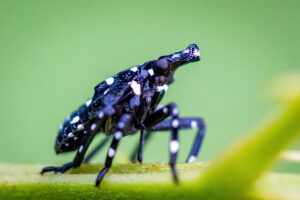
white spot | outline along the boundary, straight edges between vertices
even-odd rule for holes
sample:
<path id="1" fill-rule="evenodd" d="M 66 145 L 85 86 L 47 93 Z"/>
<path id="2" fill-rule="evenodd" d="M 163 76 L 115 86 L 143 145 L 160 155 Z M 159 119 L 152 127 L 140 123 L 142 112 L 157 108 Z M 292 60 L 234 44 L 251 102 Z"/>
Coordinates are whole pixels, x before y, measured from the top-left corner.
<path id="1" fill-rule="evenodd" d="M 183 53 L 189 53 L 189 49 L 186 49 L 181 52 Z"/>
<path id="2" fill-rule="evenodd" d="M 75 136 L 74 139 L 75 140 L 77 140 L 79 138 Z"/>
<path id="3" fill-rule="evenodd" d="M 87 131 L 86 130 L 82 133 L 87 134 Z"/>
<path id="4" fill-rule="evenodd" d="M 77 126 L 77 130 L 80 131 L 84 129 L 84 125 L 83 124 L 80 124 Z"/>
<path id="5" fill-rule="evenodd" d="M 67 143 L 64 145 L 67 147 L 70 145 Z"/>
<path id="6" fill-rule="evenodd" d="M 80 120 L 79 116 L 75 116 L 72 120 L 71 122 L 72 124 L 78 122 Z"/>
<path id="7" fill-rule="evenodd" d="M 104 95 L 108 93 L 110 89 L 108 89 L 104 91 Z"/>
<path id="8" fill-rule="evenodd" d="M 70 116 L 67 116 L 66 119 L 66 121 L 69 121 L 70 120 Z"/>
<path id="9" fill-rule="evenodd" d="M 118 128 L 123 129 L 125 125 L 123 122 L 119 122 L 118 127 Z"/>
<path id="10" fill-rule="evenodd" d="M 103 118 L 104 114 L 103 110 L 102 112 L 101 110 L 98 115 L 98 116 L 100 119 Z"/>
<path id="11" fill-rule="evenodd" d="M 136 67 L 132 67 L 130 70 L 134 72 L 135 72 L 139 69 Z"/>
<path id="12" fill-rule="evenodd" d="M 178 108 L 174 108 L 172 112 L 172 115 L 176 115 L 174 116 L 178 115 Z"/>
<path id="13" fill-rule="evenodd" d="M 95 124 L 96 123 L 92 124 L 90 129 L 93 131 L 95 130 L 97 125 Z"/>
<path id="14" fill-rule="evenodd" d="M 168 108 L 166 107 L 163 108 L 163 113 L 167 114 L 166 113 L 168 112 Z"/>
<path id="15" fill-rule="evenodd" d="M 173 153 L 177 153 L 177 152 L 179 148 L 179 142 L 176 140 L 171 140 L 170 145 L 170 152 Z"/>
<path id="16" fill-rule="evenodd" d="M 68 135 L 69 138 L 74 137 L 74 135 L 71 131 Z"/>
<path id="17" fill-rule="evenodd" d="M 83 149 L 83 145 L 81 145 L 79 149 L 79 153 L 81 153 Z"/>
<path id="18" fill-rule="evenodd" d="M 156 110 L 158 110 L 162 108 L 164 106 L 162 104 L 158 104 L 156 108 Z"/>
<path id="19" fill-rule="evenodd" d="M 188 163 L 192 163 L 196 161 L 196 157 L 193 155 L 189 157 L 188 162 Z"/>
<path id="20" fill-rule="evenodd" d="M 123 135 L 121 131 L 117 131 L 115 134 L 115 139 L 119 140 L 122 136 Z"/>
<path id="21" fill-rule="evenodd" d="M 197 48 L 193 53 L 193 56 L 200 56 L 200 52 Z"/>
<path id="22" fill-rule="evenodd" d="M 162 86 L 164 87 L 163 88 L 165 92 L 168 90 L 168 85 L 166 84 Z"/>
<path id="23" fill-rule="evenodd" d="M 162 86 L 157 86 L 157 91 L 159 92 L 164 90 L 166 92 L 168 90 L 168 86 L 169 85 L 165 84 Z"/>
<path id="24" fill-rule="evenodd" d="M 90 103 L 91 105 L 92 99 L 89 99 L 86 103 L 85 105 L 88 107 L 89 107 Z"/>
<path id="25" fill-rule="evenodd" d="M 131 86 L 131 87 L 133 91 L 136 95 L 140 95 L 141 93 L 141 85 L 135 81 L 132 81 Z"/>
<path id="26" fill-rule="evenodd" d="M 157 91 L 159 92 L 163 90 L 163 86 L 157 86 Z"/>
<path id="27" fill-rule="evenodd" d="M 113 148 L 109 148 L 108 152 L 108 156 L 111 157 L 113 157 L 115 154 L 115 150 Z"/>
<path id="28" fill-rule="evenodd" d="M 107 79 L 106 78 L 106 82 L 108 85 L 112 85 L 114 81 L 114 79 L 115 78 L 111 77 Z"/>
<path id="29" fill-rule="evenodd" d="M 198 125 L 197 121 L 193 120 L 191 123 L 191 127 L 194 129 L 198 127 Z"/>
<path id="30" fill-rule="evenodd" d="M 63 129 L 63 125 L 62 124 L 59 126 L 59 130 L 62 130 Z"/>
<path id="31" fill-rule="evenodd" d="M 174 54 L 173 53 L 172 58 L 179 58 L 181 56 L 178 54 Z"/>
<path id="32" fill-rule="evenodd" d="M 149 69 L 148 72 L 150 76 L 153 76 L 154 74 L 154 70 L 153 69 Z"/>
<path id="33" fill-rule="evenodd" d="M 174 119 L 172 122 L 172 127 L 174 128 L 178 128 L 179 124 L 179 123 L 178 119 Z"/>

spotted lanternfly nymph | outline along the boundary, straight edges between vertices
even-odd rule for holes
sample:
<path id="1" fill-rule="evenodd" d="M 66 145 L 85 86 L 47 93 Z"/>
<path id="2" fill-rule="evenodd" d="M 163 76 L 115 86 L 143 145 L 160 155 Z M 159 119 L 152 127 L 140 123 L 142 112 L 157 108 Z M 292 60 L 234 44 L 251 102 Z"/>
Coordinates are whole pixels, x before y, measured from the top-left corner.
<path id="1" fill-rule="evenodd" d="M 95 155 L 108 140 L 107 136 L 84 161 L 83 160 L 86 152 L 92 140 L 98 132 L 102 132 L 108 136 L 113 135 L 113 138 L 106 157 L 105 166 L 98 174 L 95 185 L 99 186 L 103 178 L 110 168 L 120 140 L 125 136 L 136 133 L 140 129 L 140 142 L 133 153 L 132 160 L 136 158 L 141 163 L 144 144 L 155 131 L 171 131 L 171 139 L 169 144 L 170 156 L 170 165 L 174 182 L 179 183 L 175 166 L 177 154 L 179 148 L 178 135 L 178 129 L 198 129 L 192 148 L 186 162 L 194 162 L 198 154 L 205 132 L 205 124 L 202 118 L 178 118 L 179 112 L 177 106 L 173 103 L 163 106 L 159 104 L 168 88 L 169 84 L 173 83 L 173 75 L 177 68 L 191 62 L 200 61 L 200 55 L 198 45 L 192 44 L 184 50 L 165 56 L 159 58 L 131 68 L 115 75 L 96 85 L 94 89 L 94 96 L 70 115 L 60 127 L 55 146 L 56 154 L 76 150 L 78 150 L 74 160 L 60 167 L 54 167 L 50 166 L 42 169 L 41 174 L 52 171 L 63 173 L 71 168 L 79 167 L 83 161 L 87 162 Z"/>

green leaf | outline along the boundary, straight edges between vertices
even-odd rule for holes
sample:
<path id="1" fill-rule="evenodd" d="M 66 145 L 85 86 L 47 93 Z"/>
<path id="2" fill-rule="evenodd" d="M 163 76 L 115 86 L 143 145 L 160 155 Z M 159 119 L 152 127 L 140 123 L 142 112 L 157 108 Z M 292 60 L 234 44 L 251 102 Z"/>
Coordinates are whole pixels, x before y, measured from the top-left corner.
<path id="1" fill-rule="evenodd" d="M 106 177 L 100 189 L 96 188 L 92 185 L 99 170 L 104 165 L 84 165 L 78 169 L 69 171 L 70 173 L 55 175 L 51 173 L 43 176 L 39 176 L 39 172 L 44 165 L 24 165 L 0 164 L 0 199 L 94 199 L 98 198 L 105 199 L 199 199 L 203 194 L 197 182 L 206 170 L 210 168 L 210 163 L 179 164 L 178 168 L 181 180 L 181 185 L 176 185 L 172 182 L 168 164 L 156 163 L 154 164 L 116 164 Z M 261 197 L 270 198 L 279 195 L 286 197 L 291 197 L 291 195 L 300 195 L 300 175 L 268 173 L 255 183 L 255 190 L 245 196 L 249 198 L 253 197 L 257 198 L 258 193 Z M 207 196 L 203 199 L 213 199 L 213 196 Z M 220 192 L 224 191 L 224 187 Z"/>

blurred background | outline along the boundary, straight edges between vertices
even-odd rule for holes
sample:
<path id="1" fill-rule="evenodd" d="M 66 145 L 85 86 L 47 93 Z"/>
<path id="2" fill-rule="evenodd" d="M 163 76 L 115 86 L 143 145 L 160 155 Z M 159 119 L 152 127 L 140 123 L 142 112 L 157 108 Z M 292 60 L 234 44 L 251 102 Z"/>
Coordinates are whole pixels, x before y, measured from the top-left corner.
<path id="1" fill-rule="evenodd" d="M 185 48 L 188 44 L 195 43 L 199 45 L 202 60 L 179 69 L 175 75 L 175 83 L 171 85 L 162 103 L 176 102 L 180 109 L 180 116 L 202 116 L 207 124 L 207 133 L 197 161 L 208 161 L 214 159 L 228 144 L 254 127 L 264 118 L 269 115 L 276 104 L 268 94 L 268 87 L 273 78 L 287 72 L 299 69 L 300 1 L 250 1 L 246 2 L 234 1 L 117 1 L 6 1 L 0 0 L 0 90 L 1 94 L 0 107 L 0 162 L 9 163 L 42 163 L 60 164 L 73 160 L 74 153 L 55 155 L 54 144 L 59 126 L 68 115 L 93 95 L 94 86 L 114 74 L 133 66 Z M 144 162 L 168 162 L 169 156 L 168 149 L 169 133 L 156 133 L 145 149 Z M 189 151 L 195 135 L 195 131 L 180 131 L 180 144 L 179 163 L 184 161 Z M 139 135 L 125 137 L 121 143 L 118 153 L 124 155 L 130 154 L 137 142 Z M 107 147 L 92 161 L 104 163 Z M 100 135 L 93 141 L 93 146 L 105 136 Z M 285 166 L 286 170 L 294 167 Z"/>

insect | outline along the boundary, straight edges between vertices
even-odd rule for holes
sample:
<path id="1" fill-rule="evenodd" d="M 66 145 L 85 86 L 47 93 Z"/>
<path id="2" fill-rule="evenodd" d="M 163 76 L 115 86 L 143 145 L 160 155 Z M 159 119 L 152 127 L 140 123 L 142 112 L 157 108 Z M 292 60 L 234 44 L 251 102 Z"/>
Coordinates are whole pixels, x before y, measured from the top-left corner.
<path id="1" fill-rule="evenodd" d="M 159 104 L 168 88 L 169 84 L 174 83 L 173 74 L 182 65 L 200 60 L 200 53 L 197 44 L 191 44 L 185 50 L 168 55 L 159 57 L 157 60 L 153 60 L 121 72 L 109 78 L 95 86 L 93 98 L 89 100 L 76 111 L 71 114 L 60 127 L 55 146 L 56 154 L 60 153 L 77 150 L 77 153 L 73 161 L 58 167 L 49 166 L 42 169 L 41 174 L 52 171 L 55 173 L 63 173 L 72 168 L 79 167 L 82 163 L 87 150 L 93 139 L 98 132 L 102 132 L 108 136 L 112 136 L 113 138 L 107 153 L 104 167 L 97 176 L 95 186 L 99 186 L 103 178 L 110 168 L 118 146 L 121 139 L 126 136 L 133 134 L 140 130 L 140 141 L 133 155 L 137 155 L 137 160 L 142 164 L 142 156 L 144 144 L 151 134 L 156 131 L 170 131 L 171 137 L 169 145 L 170 155 L 170 164 L 173 180 L 178 184 L 178 177 L 175 167 L 178 149 L 179 149 L 178 134 L 178 129 L 198 129 L 192 148 L 186 162 L 194 162 L 200 149 L 205 132 L 205 124 L 203 118 L 178 118 L 179 110 L 175 103 L 171 103 L 164 106 Z M 105 139 L 84 161 L 88 161 L 103 145 L 109 139 Z"/>

